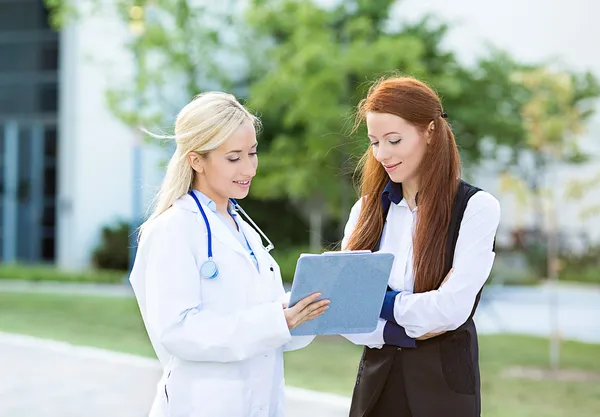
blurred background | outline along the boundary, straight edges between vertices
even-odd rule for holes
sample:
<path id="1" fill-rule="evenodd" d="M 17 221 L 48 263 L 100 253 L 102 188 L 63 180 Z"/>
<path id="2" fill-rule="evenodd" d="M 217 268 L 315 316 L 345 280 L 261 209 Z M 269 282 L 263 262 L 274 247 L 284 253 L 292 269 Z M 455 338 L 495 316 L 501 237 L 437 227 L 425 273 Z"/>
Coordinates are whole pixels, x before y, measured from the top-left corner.
<path id="1" fill-rule="evenodd" d="M 299 253 L 336 249 L 351 207 L 357 198 L 354 168 L 369 143 L 363 129 L 351 135 L 354 107 L 377 77 L 394 74 L 413 75 L 431 84 L 439 93 L 460 147 L 464 178 L 499 198 L 502 208 L 495 265 L 475 318 L 481 335 L 483 416 L 600 416 L 600 55 L 598 51 L 600 4 L 591 0 L 549 1 L 401 0 L 0 0 L 0 365 L 7 373 L 0 381 L 0 416 L 142 416 L 148 411 L 159 372 L 126 278 L 135 253 L 135 230 L 144 219 L 175 144 L 146 137 L 139 128 L 171 135 L 175 115 L 195 94 L 212 89 L 230 91 L 262 119 L 258 176 L 243 206 L 276 245 L 273 254 L 290 284 Z M 319 337 L 308 349 L 285 354 L 290 416 L 346 416 L 362 349 L 336 337 Z"/>

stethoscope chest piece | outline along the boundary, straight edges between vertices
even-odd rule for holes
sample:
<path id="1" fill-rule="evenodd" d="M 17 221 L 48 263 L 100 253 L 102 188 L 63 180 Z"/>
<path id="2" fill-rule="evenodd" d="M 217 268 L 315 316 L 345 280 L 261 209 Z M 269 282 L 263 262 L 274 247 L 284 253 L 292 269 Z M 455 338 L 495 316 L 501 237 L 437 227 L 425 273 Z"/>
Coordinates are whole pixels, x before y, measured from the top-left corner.
<path id="1" fill-rule="evenodd" d="M 200 273 L 203 278 L 208 279 L 213 279 L 217 277 L 219 272 L 216 263 L 210 259 L 209 260 L 203 263 L 200 269 Z"/>

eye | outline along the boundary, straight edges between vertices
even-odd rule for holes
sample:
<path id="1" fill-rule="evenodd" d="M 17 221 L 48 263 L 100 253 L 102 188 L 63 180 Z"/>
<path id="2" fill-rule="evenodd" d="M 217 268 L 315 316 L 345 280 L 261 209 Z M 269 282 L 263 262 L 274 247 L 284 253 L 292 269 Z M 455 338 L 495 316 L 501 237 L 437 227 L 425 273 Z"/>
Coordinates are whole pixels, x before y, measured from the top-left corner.
<path id="1" fill-rule="evenodd" d="M 379 143 L 380 142 L 370 142 L 370 146 L 373 147 L 377 146 Z"/>
<path id="2" fill-rule="evenodd" d="M 255 151 L 255 152 L 248 154 L 251 156 L 257 156 L 258 155 L 258 151 Z"/>
<path id="3" fill-rule="evenodd" d="M 228 159 L 230 163 L 231 162 L 234 163 L 240 161 L 240 158 L 235 158 L 237 159 Z"/>
<path id="4" fill-rule="evenodd" d="M 395 145 L 401 142 L 402 139 L 398 139 L 396 140 L 390 140 L 389 143 L 393 145 Z"/>

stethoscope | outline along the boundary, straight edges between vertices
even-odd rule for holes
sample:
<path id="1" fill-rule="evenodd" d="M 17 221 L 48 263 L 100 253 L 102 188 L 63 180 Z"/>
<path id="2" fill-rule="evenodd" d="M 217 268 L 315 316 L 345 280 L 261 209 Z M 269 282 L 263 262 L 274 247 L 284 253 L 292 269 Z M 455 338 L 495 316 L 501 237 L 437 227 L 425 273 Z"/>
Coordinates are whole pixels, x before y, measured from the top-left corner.
<path id="1" fill-rule="evenodd" d="M 208 251 L 208 260 L 203 263 L 200 269 L 200 275 L 206 279 L 213 279 L 217 277 L 219 272 L 216 264 L 213 259 L 212 244 L 212 234 L 210 224 L 202 205 L 193 191 L 189 191 L 189 195 L 191 195 L 195 201 L 202 215 L 207 229 Z M 228 199 L 234 210 L 241 213 L 250 222 L 253 227 L 269 244 L 264 249 L 269 252 L 274 249 L 274 245 L 269 239 L 240 206 L 234 198 Z"/>

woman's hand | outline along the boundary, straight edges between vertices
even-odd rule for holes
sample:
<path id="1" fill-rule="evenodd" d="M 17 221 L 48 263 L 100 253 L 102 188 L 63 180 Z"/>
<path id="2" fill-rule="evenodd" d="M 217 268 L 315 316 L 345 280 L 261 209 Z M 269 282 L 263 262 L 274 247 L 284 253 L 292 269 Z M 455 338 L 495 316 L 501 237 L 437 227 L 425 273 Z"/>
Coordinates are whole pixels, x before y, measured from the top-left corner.
<path id="1" fill-rule="evenodd" d="M 416 340 L 426 340 L 440 335 L 446 333 L 446 331 L 442 331 L 440 332 L 430 332 L 422 336 L 417 338 Z"/>
<path id="2" fill-rule="evenodd" d="M 328 300 L 323 300 L 316 302 L 314 301 L 322 295 L 319 293 L 315 293 L 301 300 L 289 309 L 285 304 L 284 307 L 284 312 L 288 327 L 290 330 L 323 314 L 329 307 L 330 301 Z"/>

